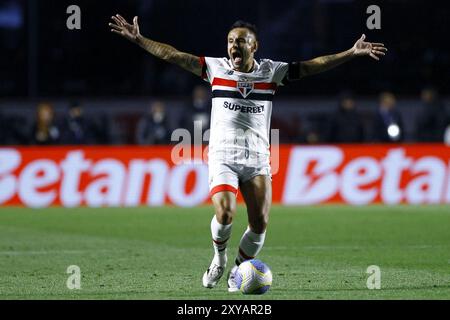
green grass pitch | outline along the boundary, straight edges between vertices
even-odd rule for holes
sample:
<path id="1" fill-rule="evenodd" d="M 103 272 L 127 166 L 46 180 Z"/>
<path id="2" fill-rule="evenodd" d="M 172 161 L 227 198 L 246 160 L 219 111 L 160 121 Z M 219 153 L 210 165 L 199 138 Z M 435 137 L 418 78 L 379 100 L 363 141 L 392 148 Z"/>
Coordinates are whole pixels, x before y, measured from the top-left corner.
<path id="1" fill-rule="evenodd" d="M 99 209 L 85 208 L 71 209 L 55 208 L 36 210 L 20 208 L 0 208 L 0 299 L 258 299 L 450 299 L 450 206 L 379 206 L 355 207 L 330 205 L 313 207 L 273 207 L 265 246 L 259 257 L 272 268 L 274 281 L 269 293 L 259 296 L 245 296 L 240 293 L 228 294 L 224 277 L 215 289 L 206 289 L 201 286 L 201 278 L 212 256 L 209 226 L 213 208 L 207 206 L 194 208 L 103 208 Z M 245 207 L 239 207 L 228 252 L 229 262 L 233 262 L 239 240 L 246 226 Z M 66 272 L 69 265 L 78 265 L 81 270 L 81 290 L 69 290 L 65 284 L 69 276 Z M 366 284 L 369 275 L 366 271 L 371 264 L 381 268 L 381 290 L 368 290 Z"/>

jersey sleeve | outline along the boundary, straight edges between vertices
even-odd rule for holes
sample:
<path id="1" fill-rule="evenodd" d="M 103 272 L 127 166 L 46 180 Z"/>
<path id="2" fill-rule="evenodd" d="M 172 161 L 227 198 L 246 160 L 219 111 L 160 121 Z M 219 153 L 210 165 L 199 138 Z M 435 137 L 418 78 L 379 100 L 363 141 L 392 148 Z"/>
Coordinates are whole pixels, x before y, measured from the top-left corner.
<path id="1" fill-rule="evenodd" d="M 273 82 L 275 82 L 278 86 L 283 85 L 284 85 L 284 81 L 287 77 L 288 76 L 289 64 L 285 62 L 280 62 L 276 61 L 271 63 L 273 63 L 272 69 L 273 67 Z"/>
<path id="2" fill-rule="evenodd" d="M 201 74 L 202 79 L 211 84 L 214 78 L 215 71 L 220 65 L 221 59 L 219 58 L 205 57 L 200 57 L 200 63 L 202 67 L 202 76 Z"/>

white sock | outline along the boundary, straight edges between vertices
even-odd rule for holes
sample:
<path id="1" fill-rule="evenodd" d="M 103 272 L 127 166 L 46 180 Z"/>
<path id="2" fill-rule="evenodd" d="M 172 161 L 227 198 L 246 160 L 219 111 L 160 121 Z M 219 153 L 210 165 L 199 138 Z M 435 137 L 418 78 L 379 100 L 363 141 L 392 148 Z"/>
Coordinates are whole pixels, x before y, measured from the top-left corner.
<path id="1" fill-rule="evenodd" d="M 213 243 L 215 254 L 213 259 L 213 263 L 217 264 L 225 268 L 227 261 L 227 242 L 231 235 L 232 223 L 225 225 L 220 224 L 217 220 L 215 215 L 214 215 L 211 222 L 211 231 Z"/>
<path id="2" fill-rule="evenodd" d="M 261 234 L 257 234 L 250 230 L 249 226 L 241 238 L 239 247 L 239 251 L 237 257 L 235 261 L 236 265 L 238 265 L 244 261 L 255 258 L 262 248 L 264 244 L 266 232 Z"/>

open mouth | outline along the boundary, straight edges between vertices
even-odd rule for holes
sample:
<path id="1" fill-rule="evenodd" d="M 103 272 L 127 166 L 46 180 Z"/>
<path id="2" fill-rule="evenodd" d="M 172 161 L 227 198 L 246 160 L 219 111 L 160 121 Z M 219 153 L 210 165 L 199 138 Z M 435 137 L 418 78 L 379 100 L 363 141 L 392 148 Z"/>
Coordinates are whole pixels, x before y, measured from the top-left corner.
<path id="1" fill-rule="evenodd" d="M 238 65 L 242 63 L 242 55 L 239 51 L 236 51 L 232 52 L 232 59 L 235 65 Z"/>

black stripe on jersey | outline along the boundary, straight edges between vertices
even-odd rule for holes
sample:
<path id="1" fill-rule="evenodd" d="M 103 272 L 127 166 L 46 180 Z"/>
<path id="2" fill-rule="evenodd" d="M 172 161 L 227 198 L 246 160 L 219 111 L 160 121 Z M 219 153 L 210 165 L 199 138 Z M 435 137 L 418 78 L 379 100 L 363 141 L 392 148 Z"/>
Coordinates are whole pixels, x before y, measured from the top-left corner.
<path id="1" fill-rule="evenodd" d="M 213 98 L 231 98 L 248 100 L 267 101 L 273 101 L 274 94 L 255 93 L 251 93 L 245 98 L 238 92 L 237 91 L 217 90 L 213 90 L 212 92 Z"/>

